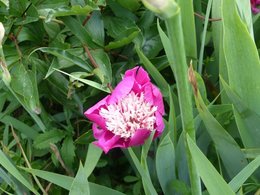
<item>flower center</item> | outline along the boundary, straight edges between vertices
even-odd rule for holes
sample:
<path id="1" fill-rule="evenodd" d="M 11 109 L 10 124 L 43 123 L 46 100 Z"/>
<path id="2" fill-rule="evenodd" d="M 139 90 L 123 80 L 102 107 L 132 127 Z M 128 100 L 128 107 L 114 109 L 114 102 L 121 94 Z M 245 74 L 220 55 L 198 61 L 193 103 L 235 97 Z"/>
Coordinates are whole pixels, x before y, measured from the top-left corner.
<path id="1" fill-rule="evenodd" d="M 154 124 L 156 120 L 155 113 L 157 111 L 157 107 L 152 105 L 148 102 L 145 101 L 144 94 L 142 93 L 139 95 L 132 92 L 122 99 L 117 102 L 119 103 L 109 105 L 105 108 L 101 108 L 99 113 L 106 121 L 106 125 L 107 129 L 116 135 L 118 135 L 123 138 L 129 138 L 133 136 L 137 129 L 146 129 L 151 131 L 154 130 Z"/>

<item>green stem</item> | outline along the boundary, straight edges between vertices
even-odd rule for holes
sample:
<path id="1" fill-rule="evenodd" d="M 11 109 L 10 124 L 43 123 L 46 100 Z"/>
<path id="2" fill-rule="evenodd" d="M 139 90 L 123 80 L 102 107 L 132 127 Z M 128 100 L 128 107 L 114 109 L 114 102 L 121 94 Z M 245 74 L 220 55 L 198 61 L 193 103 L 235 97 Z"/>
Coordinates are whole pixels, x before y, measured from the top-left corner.
<path id="1" fill-rule="evenodd" d="M 171 63 L 171 67 L 174 73 L 176 81 L 179 101 L 182 123 L 183 131 L 184 131 L 186 151 L 189 171 L 190 173 L 190 178 L 192 194 L 195 195 L 200 195 L 201 193 L 200 179 L 198 174 L 196 170 L 195 164 L 193 163 L 191 155 L 189 150 L 187 146 L 187 141 L 186 137 L 187 133 L 195 142 L 195 130 L 193 118 L 193 110 L 191 96 L 191 92 L 190 85 L 188 79 L 188 68 L 187 64 L 186 59 L 183 34 L 181 21 L 180 8 L 176 13 L 176 14 L 170 17 L 165 18 L 168 35 L 171 43 L 172 49 L 173 63 Z"/>
<path id="2" fill-rule="evenodd" d="M 208 3 L 206 13 L 204 25 L 202 36 L 201 44 L 200 53 L 199 60 L 198 73 L 200 74 L 202 73 L 203 57 L 204 53 L 204 49 L 206 37 L 207 29 L 209 18 L 210 12 L 212 5 L 212 0 L 209 0 Z"/>

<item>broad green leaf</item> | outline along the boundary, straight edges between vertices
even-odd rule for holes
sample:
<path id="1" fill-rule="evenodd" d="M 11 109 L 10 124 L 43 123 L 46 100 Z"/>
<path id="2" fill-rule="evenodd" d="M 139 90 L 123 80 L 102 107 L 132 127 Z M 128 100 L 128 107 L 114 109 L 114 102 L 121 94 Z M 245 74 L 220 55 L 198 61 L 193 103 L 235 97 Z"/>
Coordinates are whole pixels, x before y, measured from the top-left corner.
<path id="1" fill-rule="evenodd" d="M 140 30 L 135 24 L 134 21 L 130 20 L 130 19 L 115 17 L 106 17 L 105 19 L 104 17 L 105 27 L 107 30 L 107 34 L 114 38 L 114 40 L 110 42 L 109 43 L 109 44 L 104 47 L 107 49 L 113 49 L 121 47 L 132 42 L 133 39 L 139 34 Z"/>
<path id="2" fill-rule="evenodd" d="M 173 143 L 171 138 L 170 137 L 171 134 L 168 133 L 161 141 L 157 149 L 156 156 L 156 169 L 159 181 L 159 182 L 164 193 L 165 194 L 174 194 L 174 193 L 171 182 L 176 179 L 175 166 L 175 152 Z"/>
<path id="3" fill-rule="evenodd" d="M 110 60 L 108 54 L 102 49 L 98 49 L 90 51 L 95 61 L 98 66 L 98 69 L 101 71 L 103 80 L 102 83 L 103 85 L 107 85 L 107 84 L 112 82 L 112 69 Z"/>
<path id="4" fill-rule="evenodd" d="M 78 20 L 72 17 L 68 16 L 64 17 L 62 19 L 65 24 L 71 31 L 80 41 L 83 45 L 86 45 L 90 47 L 91 48 L 96 48 L 100 46 L 99 43 L 95 43 L 94 41 L 87 31 Z"/>
<path id="5" fill-rule="evenodd" d="M 165 97 L 169 96 L 168 95 L 168 84 L 167 82 L 161 74 L 157 69 L 149 60 L 138 47 L 136 47 L 136 51 L 141 61 L 151 76 L 155 81 L 157 85 L 160 89 L 164 96 Z"/>
<path id="6" fill-rule="evenodd" d="M 234 112 L 236 120 L 240 135 L 244 145 L 248 148 L 257 147 L 259 147 L 260 145 L 259 139 L 260 135 L 260 115 L 255 112 L 246 106 L 244 102 L 241 99 L 227 84 L 224 80 L 220 77 L 221 82 L 223 87 L 224 88 L 227 95 L 230 100 L 234 105 Z"/>
<path id="7" fill-rule="evenodd" d="M 260 167 L 260 156 L 257 157 L 257 158 L 252 161 L 242 170 L 229 182 L 229 184 L 233 190 L 233 191 L 237 192 L 242 186 L 247 179 Z"/>
<path id="8" fill-rule="evenodd" d="M 16 94 L 17 94 L 20 102 L 31 111 L 36 112 L 34 113 L 38 114 L 42 111 L 41 110 L 39 102 L 38 90 L 36 81 L 35 77 L 36 71 L 34 68 L 34 72 L 26 70 L 23 64 L 19 63 L 17 63 L 13 69 L 12 74 L 11 87 Z"/>
<path id="9" fill-rule="evenodd" d="M 44 133 L 38 135 L 34 141 L 34 147 L 38 149 L 44 149 L 49 148 L 51 143 L 54 144 L 60 141 L 64 138 L 66 134 L 63 131 L 59 130 L 55 129 L 57 130 L 53 130 L 47 131 Z"/>
<path id="10" fill-rule="evenodd" d="M 17 169 L 13 164 L 6 156 L 2 151 L 1 149 L 0 151 L 0 165 L 4 167 L 10 174 L 14 176 L 14 178 L 15 178 L 25 186 L 31 191 L 36 194 L 39 194 L 34 188 L 31 183 L 30 184 L 26 178 L 24 178 L 24 177 Z"/>
<path id="11" fill-rule="evenodd" d="M 98 147 L 94 145 L 93 144 L 92 142 L 91 144 L 89 144 L 88 150 L 84 166 L 84 170 L 86 177 L 89 177 L 91 173 L 92 173 L 98 162 L 102 154 L 102 150 Z"/>
<path id="12" fill-rule="evenodd" d="M 236 1 L 236 4 L 241 18 L 246 25 L 250 34 L 251 34 L 252 38 L 254 38 L 253 30 L 252 15 L 251 5 L 250 1 Z"/>
<path id="13" fill-rule="evenodd" d="M 104 24 L 102 14 L 101 15 L 100 11 L 94 11 L 93 13 L 92 11 L 91 17 L 88 21 L 85 27 L 87 30 L 87 31 L 92 38 L 95 42 L 102 46 L 104 46 L 105 36 Z"/>
<path id="14" fill-rule="evenodd" d="M 90 80 L 84 79 L 82 79 L 78 77 L 72 75 L 60 70 L 56 69 L 55 70 L 71 77 L 74 79 L 79 81 L 83 83 L 98 89 L 105 92 L 109 93 L 110 92 L 108 88 L 106 87 L 104 87 L 100 84 L 96 82 Z"/>
<path id="15" fill-rule="evenodd" d="M 232 191 L 231 187 L 227 184 L 223 178 L 217 171 L 207 158 L 204 155 L 190 137 L 187 135 L 188 146 L 191 154 L 194 161 L 199 174 L 209 193 L 209 194 L 214 195 L 226 194 L 231 195 L 235 195 L 234 191 Z"/>
<path id="16" fill-rule="evenodd" d="M 80 195 L 78 194 L 90 195 L 89 183 L 88 182 L 88 177 L 81 163 L 80 164 L 77 174 L 73 181 L 71 186 L 69 194 L 72 195 Z"/>
<path id="17" fill-rule="evenodd" d="M 137 36 L 140 32 L 140 30 L 135 30 L 137 31 L 134 31 L 126 37 L 122 38 L 122 39 L 110 42 L 109 43 L 109 44 L 105 46 L 105 49 L 109 49 L 107 50 L 119 48 L 124 46 L 132 42 Z"/>
<path id="18" fill-rule="evenodd" d="M 241 170 L 247 165 L 247 161 L 239 146 L 234 139 L 221 125 L 212 115 L 207 108 L 203 101 L 199 91 L 193 83 L 194 93 L 195 98 L 196 106 L 199 112 L 199 114 L 204 123 L 206 127 L 206 129 L 214 143 L 217 150 L 228 173 L 231 178 L 233 177 Z"/>
<path id="19" fill-rule="evenodd" d="M 247 29 L 246 25 L 242 21 L 239 16 L 236 9 L 236 0 L 226 0 L 222 2 L 222 6 L 223 32 L 223 46 L 225 58 L 227 63 L 227 67 L 229 79 L 228 81 L 230 86 L 238 95 L 247 107 L 255 112 L 260 116 L 260 78 L 258 73 L 260 72 L 260 62 L 259 57 L 255 43 Z"/>

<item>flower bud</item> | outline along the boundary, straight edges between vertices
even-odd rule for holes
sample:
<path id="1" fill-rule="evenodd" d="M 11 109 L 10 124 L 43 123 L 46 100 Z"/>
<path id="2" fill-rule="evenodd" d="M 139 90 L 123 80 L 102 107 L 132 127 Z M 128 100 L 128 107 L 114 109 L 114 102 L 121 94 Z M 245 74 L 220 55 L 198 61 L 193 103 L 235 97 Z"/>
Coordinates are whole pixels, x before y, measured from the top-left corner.
<path id="1" fill-rule="evenodd" d="M 163 18 L 169 18 L 173 16 L 179 11 L 179 7 L 175 0 L 142 0 L 143 3 L 147 8 L 156 13 Z"/>
<path id="2" fill-rule="evenodd" d="M 5 30 L 3 25 L 0 21 L 0 45 L 2 45 L 2 41 L 4 37 L 5 33 Z"/>

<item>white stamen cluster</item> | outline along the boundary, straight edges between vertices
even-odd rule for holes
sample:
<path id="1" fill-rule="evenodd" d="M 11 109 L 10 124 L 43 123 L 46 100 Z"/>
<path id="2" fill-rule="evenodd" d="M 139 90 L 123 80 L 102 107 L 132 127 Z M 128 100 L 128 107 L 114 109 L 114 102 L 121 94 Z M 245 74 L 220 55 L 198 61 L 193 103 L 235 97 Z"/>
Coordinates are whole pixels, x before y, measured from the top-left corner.
<path id="1" fill-rule="evenodd" d="M 145 101 L 144 94 L 142 93 L 138 95 L 132 92 L 115 104 L 108 105 L 107 108 L 101 108 L 99 113 L 106 121 L 106 125 L 107 129 L 116 135 L 118 135 L 123 138 L 129 138 L 133 136 L 137 129 L 146 129 L 151 131 L 154 129 L 154 125 L 156 120 L 155 113 L 157 111 L 157 107 L 152 105 L 148 102 Z"/>

